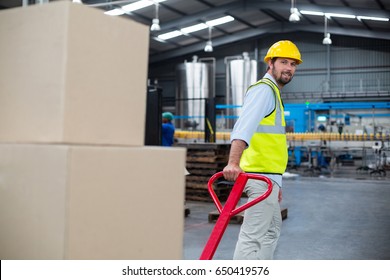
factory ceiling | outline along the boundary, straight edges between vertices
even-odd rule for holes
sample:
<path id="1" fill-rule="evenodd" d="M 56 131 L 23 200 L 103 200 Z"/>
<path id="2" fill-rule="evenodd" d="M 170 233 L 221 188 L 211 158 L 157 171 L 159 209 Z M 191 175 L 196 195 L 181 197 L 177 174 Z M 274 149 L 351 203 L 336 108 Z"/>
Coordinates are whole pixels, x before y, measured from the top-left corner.
<path id="1" fill-rule="evenodd" d="M 277 33 L 300 32 L 325 34 L 325 20 L 327 25 L 327 30 L 331 35 L 381 39 L 390 41 L 390 20 L 384 21 L 380 19 L 390 19 L 390 0 L 329 0 L 323 1 L 313 0 L 166 0 L 159 3 L 157 11 L 155 4 L 133 11 L 124 11 L 123 7 L 138 1 L 132 0 L 82 0 L 83 4 L 107 11 L 114 11 L 123 13 L 120 17 L 130 18 L 136 21 L 150 26 L 157 14 L 161 30 L 150 32 L 150 52 L 149 63 L 155 63 L 189 54 L 203 50 L 207 40 L 212 39 L 212 44 L 214 48 L 240 41 L 258 39 L 268 34 Z M 50 2 L 46 0 L 0 0 L 0 9 L 12 8 L 23 5 L 23 2 L 31 3 Z M 213 26 L 210 34 L 210 27 L 204 27 L 205 23 L 225 16 L 230 16 L 235 19 L 226 23 Z M 162 39 L 157 36 L 178 30 L 181 35 L 170 39 Z M 299 12 L 299 22 L 290 22 L 291 8 L 296 8 Z M 183 33 L 182 29 L 197 24 L 201 29 L 195 32 Z M 319 15 L 313 15 L 313 11 L 319 13 Z"/>

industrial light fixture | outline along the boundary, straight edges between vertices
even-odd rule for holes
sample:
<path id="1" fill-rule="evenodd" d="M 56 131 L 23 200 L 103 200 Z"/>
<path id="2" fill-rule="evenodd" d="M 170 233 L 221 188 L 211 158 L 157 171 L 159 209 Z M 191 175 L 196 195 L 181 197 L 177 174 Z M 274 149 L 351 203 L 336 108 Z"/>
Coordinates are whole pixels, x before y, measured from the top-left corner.
<path id="1" fill-rule="evenodd" d="M 208 28 L 208 25 L 204 23 L 199 23 L 201 24 L 198 24 L 187 27 L 180 29 L 181 32 L 185 34 L 187 34 L 201 30 Z"/>
<path id="2" fill-rule="evenodd" d="M 300 15 L 298 10 L 295 6 L 295 0 L 291 0 L 291 7 L 290 11 L 291 13 L 289 19 L 290 22 L 299 22 L 300 20 Z"/>
<path id="3" fill-rule="evenodd" d="M 126 13 L 130 13 L 137 10 L 153 5 L 153 4 L 162 2 L 167 0 L 140 0 L 123 6 L 119 8 L 115 8 L 115 9 L 104 12 L 104 13 L 108 15 L 115 16 L 122 15 Z"/>
<path id="4" fill-rule="evenodd" d="M 344 18 L 349 19 L 353 19 L 357 17 L 354 15 L 349 14 L 333 13 L 327 13 L 315 11 L 301 10 L 300 13 L 306 15 L 323 16 L 327 16 L 328 18 L 333 17 Z"/>
<path id="5" fill-rule="evenodd" d="M 213 52 L 213 50 L 212 41 L 210 40 L 209 39 L 206 43 L 204 50 L 206 52 Z"/>
<path id="6" fill-rule="evenodd" d="M 324 16 L 324 38 L 322 42 L 325 45 L 331 45 L 332 43 L 332 41 L 330 37 L 330 33 L 328 33 L 327 28 L 327 16 Z"/>
<path id="7" fill-rule="evenodd" d="M 211 38 L 212 28 L 213 27 L 209 26 L 209 37 L 207 42 L 206 43 L 204 50 L 206 52 L 213 52 L 213 48 Z"/>
<path id="8" fill-rule="evenodd" d="M 150 28 L 151 31 L 160 31 L 161 29 L 159 24 L 158 13 L 159 5 L 156 1 L 155 6 L 155 18 L 153 18 L 151 27 Z"/>
<path id="9" fill-rule="evenodd" d="M 376 17 L 362 16 L 357 16 L 357 18 L 356 16 L 357 20 L 361 21 L 364 20 L 381 21 L 389 21 L 389 18 Z"/>
<path id="10" fill-rule="evenodd" d="M 299 10 L 300 14 L 308 15 L 321 16 L 326 16 L 329 18 L 334 17 L 350 19 L 356 19 L 359 21 L 365 20 L 380 21 L 390 21 L 390 19 L 389 18 L 379 17 L 366 16 L 356 15 L 347 14 L 333 13 L 327 13 L 315 11 L 303 10 Z"/>
<path id="11" fill-rule="evenodd" d="M 324 16 L 324 13 L 322 12 L 315 11 L 301 10 L 300 13 L 306 15 L 311 15 L 320 16 Z"/>
<path id="12" fill-rule="evenodd" d="M 322 43 L 325 45 L 331 45 L 332 43 L 332 41 L 330 37 L 330 33 L 326 33 L 326 35 L 325 35 Z"/>
<path id="13" fill-rule="evenodd" d="M 325 13 L 325 16 L 330 17 L 328 18 L 333 17 L 343 18 L 350 19 L 354 19 L 357 17 L 354 15 L 348 14 L 332 13 Z"/>
<path id="14" fill-rule="evenodd" d="M 179 36 L 186 35 L 190 33 L 205 29 L 211 27 L 229 22 L 234 21 L 234 17 L 230 16 L 225 16 L 220 18 L 219 18 L 202 23 L 190 26 L 166 33 L 161 34 L 155 39 L 162 40 L 166 40 L 174 38 Z"/>
<path id="15" fill-rule="evenodd" d="M 122 10 L 126 11 L 127 12 L 131 12 L 147 7 L 160 2 L 163 2 L 164 0 L 163 1 L 155 0 L 140 0 L 127 5 L 122 6 Z"/>
<path id="16" fill-rule="evenodd" d="M 80 0 L 72 0 L 73 3 L 83 4 L 84 3 Z"/>
<path id="17" fill-rule="evenodd" d="M 154 18 L 152 21 L 152 24 L 150 28 L 151 31 L 160 31 L 161 29 L 160 25 L 159 24 L 159 20 L 158 18 Z"/>
<path id="18" fill-rule="evenodd" d="M 225 17 L 218 18 L 213 20 L 207 21 L 204 23 L 202 23 L 194 25 L 180 29 L 181 32 L 185 34 L 191 33 L 211 27 L 229 22 L 234 20 L 235 19 L 231 16 L 223 16 Z"/>
<path id="19" fill-rule="evenodd" d="M 233 21 L 234 21 L 234 17 L 233 17 L 229 15 L 227 16 L 226 16 L 212 20 L 208 21 L 206 21 L 206 24 L 209 26 L 214 26 L 227 23 Z"/>
<path id="20" fill-rule="evenodd" d="M 104 12 L 104 14 L 112 16 L 116 16 L 123 15 L 125 13 L 122 9 L 118 8 Z"/>
<path id="21" fill-rule="evenodd" d="M 184 34 L 180 31 L 178 30 L 174 30 L 176 31 L 173 31 L 166 33 L 158 35 L 157 38 L 161 40 L 166 40 L 171 39 L 182 35 Z"/>

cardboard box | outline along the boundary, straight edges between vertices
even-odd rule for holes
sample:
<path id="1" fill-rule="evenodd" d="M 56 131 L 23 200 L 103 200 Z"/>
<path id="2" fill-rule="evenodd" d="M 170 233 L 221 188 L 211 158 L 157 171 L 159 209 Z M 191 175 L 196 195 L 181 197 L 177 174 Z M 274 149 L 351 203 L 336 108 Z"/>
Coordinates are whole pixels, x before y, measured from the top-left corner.
<path id="1" fill-rule="evenodd" d="M 5 10 L 0 12 L 0 59 L 0 142 L 68 143 L 93 144 L 144 145 L 149 34 L 149 27 L 124 18 L 105 15 L 102 10 L 66 1 L 58 1 L 47 4 L 35 5 Z"/>
<path id="2" fill-rule="evenodd" d="M 182 251 L 184 231 L 184 216 L 185 184 L 184 171 L 186 153 L 184 148 L 83 146 L 22 144 L 0 144 L 0 259 L 142 259 L 182 259 Z"/>

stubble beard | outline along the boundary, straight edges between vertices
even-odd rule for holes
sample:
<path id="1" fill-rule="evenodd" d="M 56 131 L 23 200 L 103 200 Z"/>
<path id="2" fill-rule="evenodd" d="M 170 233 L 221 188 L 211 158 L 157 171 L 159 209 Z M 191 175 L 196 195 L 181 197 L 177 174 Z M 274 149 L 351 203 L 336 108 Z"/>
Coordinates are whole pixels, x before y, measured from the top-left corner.
<path id="1" fill-rule="evenodd" d="M 277 77 L 277 73 L 274 68 L 273 70 L 272 68 L 272 73 L 276 80 L 278 84 L 284 85 L 283 86 L 287 84 L 292 80 L 293 76 L 291 73 L 286 72 L 282 72 L 280 73 L 280 77 Z M 287 76 L 287 77 L 285 76 L 286 74 Z"/>

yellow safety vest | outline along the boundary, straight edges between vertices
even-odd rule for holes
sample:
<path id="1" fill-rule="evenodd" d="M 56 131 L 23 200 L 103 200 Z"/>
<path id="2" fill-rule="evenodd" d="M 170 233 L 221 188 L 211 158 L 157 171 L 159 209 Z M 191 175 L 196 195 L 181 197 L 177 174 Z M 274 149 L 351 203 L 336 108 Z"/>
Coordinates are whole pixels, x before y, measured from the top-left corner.
<path id="1" fill-rule="evenodd" d="M 288 160 L 288 154 L 285 130 L 284 106 L 282 102 L 279 89 L 270 79 L 265 78 L 260 80 L 249 88 L 262 84 L 266 84 L 272 88 L 275 98 L 275 109 L 260 122 L 255 132 L 250 141 L 249 146 L 243 153 L 240 162 L 240 166 L 243 171 L 248 172 L 278 174 L 284 174 Z"/>

